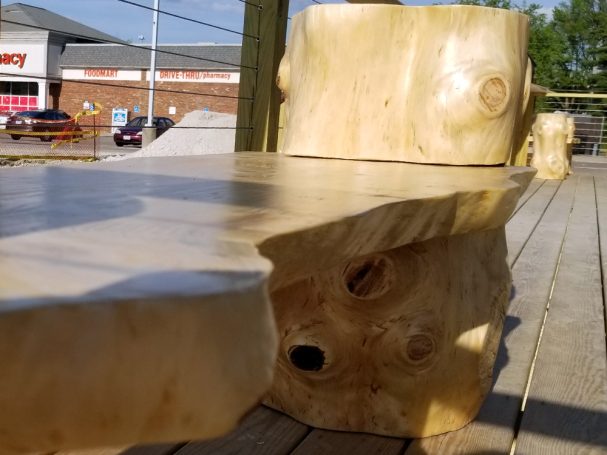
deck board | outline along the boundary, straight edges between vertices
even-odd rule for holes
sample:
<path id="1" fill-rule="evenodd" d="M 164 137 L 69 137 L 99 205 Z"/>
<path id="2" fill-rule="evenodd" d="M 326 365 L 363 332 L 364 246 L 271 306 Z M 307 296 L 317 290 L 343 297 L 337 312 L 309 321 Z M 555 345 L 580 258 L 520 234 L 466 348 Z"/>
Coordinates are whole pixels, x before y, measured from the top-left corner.
<path id="1" fill-rule="evenodd" d="M 568 180 L 558 187 L 556 196 L 545 212 L 513 268 L 514 289 L 504 326 L 502 343 L 499 350 L 494 374 L 496 378 L 494 388 L 486 400 L 476 420 L 459 431 L 424 439 L 414 440 L 405 455 L 442 454 L 508 453 L 514 437 L 514 429 L 519 413 L 536 344 L 541 327 L 553 280 L 575 193 L 576 180 Z"/>
<path id="2" fill-rule="evenodd" d="M 547 181 L 535 191 L 532 194 L 525 205 L 521 207 L 509 221 L 506 226 L 506 231 L 510 264 L 512 265 L 518 257 L 523 249 L 526 243 L 535 229 L 560 186 L 561 181 Z M 525 194 L 527 195 L 532 188 L 529 188 Z"/>
<path id="3" fill-rule="evenodd" d="M 594 188 L 593 178 L 589 175 L 577 175 L 580 181 L 566 238 L 535 366 L 528 398 L 517 443 L 517 454 L 540 454 L 605 453 L 607 449 L 607 371 L 605 345 L 605 334 Z"/>
<path id="4" fill-rule="evenodd" d="M 526 203 L 539 189 L 546 181 L 542 179 L 533 179 L 530 183 L 527 189 L 521 197 L 518 202 L 515 210 L 511 216 L 511 218 L 515 216 L 522 206 L 526 204 Z"/>
<path id="5" fill-rule="evenodd" d="M 291 454 L 296 455 L 320 454 L 327 455 L 369 455 L 373 454 L 380 455 L 398 455 L 402 452 L 407 442 L 406 440 L 366 434 L 341 432 L 322 430 L 313 430 L 308 436 Z"/>
<path id="6" fill-rule="evenodd" d="M 203 442 L 192 442 L 184 446 L 175 455 L 235 454 L 278 455 L 287 454 L 298 445 L 303 438 L 308 434 L 309 430 L 307 426 L 294 420 L 287 416 L 264 406 L 260 406 L 244 420 L 237 430 L 224 438 Z"/>

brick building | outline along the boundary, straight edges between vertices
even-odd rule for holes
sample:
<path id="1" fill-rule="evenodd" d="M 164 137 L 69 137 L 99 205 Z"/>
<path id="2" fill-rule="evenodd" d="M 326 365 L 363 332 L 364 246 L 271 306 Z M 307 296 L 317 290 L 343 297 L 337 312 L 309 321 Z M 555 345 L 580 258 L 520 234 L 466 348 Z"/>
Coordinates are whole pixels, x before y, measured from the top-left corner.
<path id="1" fill-rule="evenodd" d="M 60 90 L 53 99 L 53 106 L 68 112 L 75 112 L 82 109 L 84 103 L 101 103 L 104 109 L 99 120 L 105 125 L 110 125 L 112 108 L 127 108 L 130 117 L 147 114 L 149 94 L 149 72 L 150 48 L 145 46 L 129 47 L 111 44 L 67 44 L 61 56 L 62 81 Z M 236 114 L 239 81 L 240 45 L 191 44 L 185 45 L 158 46 L 159 50 L 171 53 L 157 52 L 155 82 L 155 96 L 154 109 L 155 115 L 169 117 L 178 122 L 187 112 L 207 108 L 212 111 Z"/>
<path id="2" fill-rule="evenodd" d="M 17 111 L 48 108 L 62 109 L 72 115 L 94 102 L 103 105 L 103 112 L 94 120 L 108 130 L 112 123 L 112 108 L 126 109 L 130 118 L 147 114 L 148 107 L 151 52 L 149 46 L 126 45 L 116 38 L 42 8 L 17 3 L 3 7 L 0 13 L 4 19 L 0 35 L 0 111 Z M 155 77 L 155 115 L 169 117 L 178 122 L 188 111 L 207 108 L 212 111 L 236 114 L 241 45 L 184 44 L 158 46 Z"/>

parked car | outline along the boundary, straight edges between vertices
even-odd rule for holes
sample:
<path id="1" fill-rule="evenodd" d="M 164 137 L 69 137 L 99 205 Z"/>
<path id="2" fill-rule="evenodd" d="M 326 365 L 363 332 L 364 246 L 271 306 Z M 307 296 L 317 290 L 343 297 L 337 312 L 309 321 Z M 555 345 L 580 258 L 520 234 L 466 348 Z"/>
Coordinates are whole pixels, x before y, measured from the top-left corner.
<path id="1" fill-rule="evenodd" d="M 71 131 L 82 131 L 79 125 L 73 121 L 69 115 L 63 111 L 52 109 L 45 109 L 43 110 L 35 110 L 18 112 L 9 117 L 6 123 L 6 129 L 13 131 L 20 131 L 30 133 L 37 133 L 33 135 L 39 137 L 41 141 L 49 142 L 60 135 L 44 134 L 45 133 L 57 133 Z M 11 133 L 12 139 L 18 140 L 23 136 L 31 136 L 28 134 L 22 135 L 15 133 Z"/>
<path id="2" fill-rule="evenodd" d="M 141 116 L 135 118 L 128 122 L 126 126 L 122 127 L 115 131 L 114 136 L 114 141 L 116 145 L 120 147 L 126 144 L 142 145 L 142 131 L 147 122 L 147 116 Z M 169 118 L 155 116 L 153 119 L 153 124 L 156 128 L 156 137 L 158 137 L 170 128 L 175 125 L 175 122 Z"/>
<path id="3" fill-rule="evenodd" d="M 6 124 L 8 120 L 14 113 L 14 111 L 0 111 L 0 129 L 4 129 L 6 128 Z"/>

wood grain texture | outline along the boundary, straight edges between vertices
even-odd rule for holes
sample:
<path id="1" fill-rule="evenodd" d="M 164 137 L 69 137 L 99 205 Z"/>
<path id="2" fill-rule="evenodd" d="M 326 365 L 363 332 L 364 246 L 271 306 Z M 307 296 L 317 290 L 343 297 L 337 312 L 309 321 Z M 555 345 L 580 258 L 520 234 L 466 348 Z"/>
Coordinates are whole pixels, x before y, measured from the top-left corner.
<path id="1" fill-rule="evenodd" d="M 529 392 L 529 400 L 525 409 L 517 442 L 517 453 L 524 454 L 548 453 L 555 454 L 585 453 L 604 454 L 607 449 L 607 357 L 605 346 L 605 329 L 594 184 L 592 176 L 578 176 L 580 181 L 563 250 L 559 268 Z"/>
<path id="2" fill-rule="evenodd" d="M 246 2 L 245 8 L 244 32 L 259 39 L 244 36 L 241 60 L 243 65 L 251 66 L 256 69 L 242 68 L 239 92 L 239 96 L 253 99 L 239 99 L 236 138 L 236 151 L 246 150 L 276 152 L 277 148 L 279 116 L 281 95 L 276 85 L 279 64 L 284 53 L 286 36 L 289 0 L 261 0 L 254 2 Z"/>
<path id="3" fill-rule="evenodd" d="M 550 113 L 541 113 L 536 115 L 536 119 L 532 128 L 534 141 L 533 146 L 534 152 L 531 161 L 531 166 L 538 169 L 537 178 L 563 180 L 570 172 L 570 161 L 567 154 L 567 140 L 570 128 L 568 123 L 566 114 Z"/>
<path id="4" fill-rule="evenodd" d="M 525 244 L 535 229 L 537 224 L 541 219 L 560 186 L 560 182 L 551 181 L 547 181 L 534 195 L 509 221 L 506 226 L 506 232 L 508 243 L 509 263 L 512 265 L 521 252 Z"/>
<path id="5" fill-rule="evenodd" d="M 389 5 L 314 5 L 293 17 L 288 47 L 279 69 L 279 85 L 285 96 L 286 125 L 283 152 L 290 155 L 448 164 L 501 164 L 509 162 L 515 136 L 529 92 L 530 74 L 527 70 L 528 17 L 512 11 L 463 5 L 413 7 Z"/>
<path id="6" fill-rule="evenodd" d="M 121 162 L 0 170 L 0 274 L 4 279 L 0 294 L 0 353 L 4 368 L 0 380 L 0 444 L 6 451 L 49 450 L 207 438 L 227 433 L 270 385 L 276 351 L 276 333 L 267 291 L 296 281 L 301 277 L 358 256 L 436 237 L 496 228 L 504 224 L 533 173 L 523 168 L 468 168 L 296 158 L 271 154 L 247 153 L 197 157 L 148 158 Z"/>
<path id="7" fill-rule="evenodd" d="M 274 384 L 264 402 L 311 426 L 333 430 L 361 432 L 398 437 L 424 437 L 461 428 L 475 417 L 492 383 L 492 372 L 510 291 L 511 277 L 508 265 L 504 228 L 422 241 L 353 259 L 313 274 L 270 293 L 281 339 Z"/>
<path id="8" fill-rule="evenodd" d="M 510 304 L 504 324 L 503 338 L 495 365 L 495 383 L 475 420 L 461 430 L 429 438 L 413 441 L 405 455 L 494 454 L 509 453 L 520 408 L 551 288 L 576 189 L 576 180 L 568 180 L 561 185 L 555 198 L 548 208 L 513 268 L 513 289 Z"/>
<path id="9" fill-rule="evenodd" d="M 203 442 L 190 442 L 179 450 L 175 455 L 213 455 L 217 454 L 228 455 L 250 454 L 263 455 L 281 455 L 290 453 L 309 432 L 308 427 L 279 412 L 260 406 L 248 416 L 244 420 L 236 431 L 221 439 Z"/>
<path id="10" fill-rule="evenodd" d="M 349 433 L 321 430 L 313 430 L 299 446 L 292 453 L 292 455 L 306 455 L 310 454 L 339 455 L 345 454 L 354 455 L 399 455 L 405 446 L 407 441 L 400 439 L 357 433 Z"/>

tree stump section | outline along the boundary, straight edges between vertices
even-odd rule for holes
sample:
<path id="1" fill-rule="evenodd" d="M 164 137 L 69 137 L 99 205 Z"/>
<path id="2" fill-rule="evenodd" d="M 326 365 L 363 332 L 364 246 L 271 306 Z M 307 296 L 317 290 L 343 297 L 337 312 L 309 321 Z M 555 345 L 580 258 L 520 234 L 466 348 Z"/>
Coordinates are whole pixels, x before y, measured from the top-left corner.
<path id="1" fill-rule="evenodd" d="M 536 177 L 543 179 L 554 179 L 563 180 L 570 172 L 570 160 L 568 156 L 567 145 L 567 141 L 570 134 L 572 134 L 570 124 L 568 123 L 566 114 L 548 113 L 538 114 L 532 128 L 534 141 L 533 150 L 534 152 L 530 164 L 538 170 Z"/>
<path id="2" fill-rule="evenodd" d="M 271 294 L 282 339 L 275 384 L 265 403 L 311 425 L 328 429 L 353 431 L 405 437 L 422 437 L 459 429 L 475 417 L 492 383 L 492 372 L 511 287 L 504 228 L 432 239 L 356 258 L 304 278 Z"/>
<path id="3" fill-rule="evenodd" d="M 462 165 L 494 165 L 508 162 L 519 132 L 530 91 L 531 71 L 527 71 L 528 17 L 516 12 L 473 6 L 444 6 L 410 7 L 390 5 L 316 5 L 293 17 L 287 50 L 279 68 L 278 84 L 284 94 L 286 119 L 283 153 L 290 155 Z"/>

